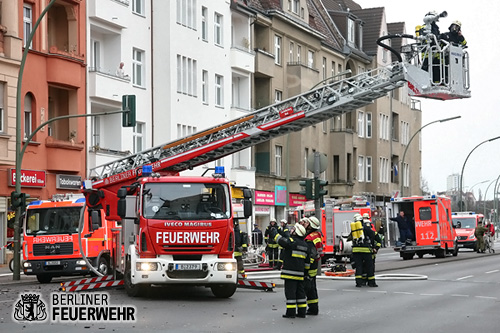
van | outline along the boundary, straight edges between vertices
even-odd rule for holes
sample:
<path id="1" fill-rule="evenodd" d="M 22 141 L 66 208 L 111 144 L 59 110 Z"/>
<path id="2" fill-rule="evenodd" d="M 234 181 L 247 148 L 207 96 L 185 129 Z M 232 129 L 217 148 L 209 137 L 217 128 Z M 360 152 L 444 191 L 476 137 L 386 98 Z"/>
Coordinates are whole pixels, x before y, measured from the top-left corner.
<path id="1" fill-rule="evenodd" d="M 474 212 L 452 212 L 452 221 L 457 235 L 457 239 L 459 248 L 463 248 L 476 249 L 477 240 L 474 234 L 478 222 L 483 222 L 484 216 L 483 214 L 477 214 Z"/>
<path id="2" fill-rule="evenodd" d="M 406 216 L 410 221 L 413 238 L 410 244 L 396 244 L 394 250 L 400 252 L 400 256 L 405 260 L 413 259 L 415 253 L 420 259 L 427 253 L 443 259 L 447 253 L 457 257 L 458 251 L 458 245 L 456 232 L 452 222 L 451 207 L 451 202 L 450 198 L 443 196 L 429 195 L 431 196 L 419 196 L 391 198 L 391 202 L 386 206 L 386 215 L 388 218 L 397 216 L 400 211 L 404 211 Z M 396 232 L 398 235 L 397 223 L 392 221 L 388 221 Z"/>

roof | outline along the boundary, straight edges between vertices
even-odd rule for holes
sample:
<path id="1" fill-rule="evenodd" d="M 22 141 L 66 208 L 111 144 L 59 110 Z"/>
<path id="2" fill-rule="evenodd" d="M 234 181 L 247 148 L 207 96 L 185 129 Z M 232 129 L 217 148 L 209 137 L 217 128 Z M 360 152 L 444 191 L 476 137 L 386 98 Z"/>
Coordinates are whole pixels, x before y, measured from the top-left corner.
<path id="1" fill-rule="evenodd" d="M 377 51 L 378 46 L 376 43 L 377 40 L 381 35 L 382 20 L 384 16 L 384 7 L 378 7 L 376 8 L 372 8 L 357 10 L 352 11 L 352 13 L 364 21 L 365 24 L 363 28 L 363 49 L 367 54 L 375 55 Z"/>

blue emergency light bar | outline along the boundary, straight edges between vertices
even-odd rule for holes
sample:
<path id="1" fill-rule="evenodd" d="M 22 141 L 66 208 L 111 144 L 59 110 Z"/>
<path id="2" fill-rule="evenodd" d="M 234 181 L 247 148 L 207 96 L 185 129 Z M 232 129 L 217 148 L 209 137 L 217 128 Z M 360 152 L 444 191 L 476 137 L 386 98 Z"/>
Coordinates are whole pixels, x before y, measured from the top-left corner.
<path id="1" fill-rule="evenodd" d="M 149 177 L 152 173 L 152 166 L 150 165 L 143 165 L 142 170 L 142 176 L 147 177 Z"/>

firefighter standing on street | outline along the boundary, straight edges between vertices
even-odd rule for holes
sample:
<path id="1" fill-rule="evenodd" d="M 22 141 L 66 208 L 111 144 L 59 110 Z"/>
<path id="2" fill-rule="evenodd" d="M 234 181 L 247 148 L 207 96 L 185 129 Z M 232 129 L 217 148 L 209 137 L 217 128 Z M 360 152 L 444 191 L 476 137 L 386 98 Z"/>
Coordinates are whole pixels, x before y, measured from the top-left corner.
<path id="1" fill-rule="evenodd" d="M 304 278 L 306 266 L 310 259 L 308 252 L 308 248 L 304 238 L 306 234 L 306 230 L 301 224 L 295 224 L 294 228 L 290 232 L 290 236 L 286 237 L 278 233 L 277 227 L 271 230 L 270 235 L 274 240 L 284 248 L 284 257 L 283 266 L 281 272 L 281 277 L 284 281 L 284 289 L 286 300 L 286 313 L 282 316 L 285 318 L 295 318 L 296 316 L 300 318 L 305 318 L 307 307 L 304 285 Z"/>
<path id="2" fill-rule="evenodd" d="M 247 252 L 248 247 L 247 234 L 241 231 L 239 227 L 239 223 L 237 221 L 234 226 L 235 240 L 235 249 L 234 256 L 237 262 L 237 270 L 238 278 L 244 278 L 245 276 L 244 264 L 243 263 L 242 256 L 244 252 Z"/>
<path id="3" fill-rule="evenodd" d="M 274 230 L 278 231 L 278 228 L 276 220 L 277 219 L 271 218 L 270 222 L 265 231 L 264 238 L 266 245 L 266 251 L 269 262 L 269 268 L 277 268 L 278 264 L 279 256 L 279 252 L 278 245 L 271 235 L 271 232 Z"/>
<path id="4" fill-rule="evenodd" d="M 305 239 L 310 255 L 310 266 L 308 271 L 306 268 L 305 285 L 305 289 L 308 308 L 307 311 L 307 315 L 318 315 L 319 311 L 319 300 L 316 283 L 316 277 L 319 269 L 321 269 L 321 259 L 324 255 L 323 250 L 322 235 L 320 231 L 320 221 L 314 216 L 312 216 L 307 219 L 301 220 L 301 224 L 306 228 L 307 235 Z"/>
<path id="5" fill-rule="evenodd" d="M 287 220 L 283 219 L 280 222 L 280 229 L 283 233 L 284 237 L 289 237 L 290 234 L 287 223 Z M 279 257 L 277 267 L 277 269 L 281 269 L 283 264 L 284 251 L 283 247 L 278 244 L 279 252 Z"/>
<path id="6" fill-rule="evenodd" d="M 375 281 L 373 262 L 372 254 L 377 252 L 381 242 L 375 240 L 376 236 L 369 223 L 363 223 L 363 218 L 360 214 L 356 214 L 354 218 L 355 222 L 359 222 L 363 225 L 358 229 L 352 229 L 348 239 L 353 241 L 352 249 L 353 257 L 355 263 L 356 269 L 355 277 L 356 287 L 361 287 L 363 284 L 363 271 L 366 270 L 366 275 L 367 283 L 369 287 L 378 287 Z"/>
<path id="7" fill-rule="evenodd" d="M 375 242 L 376 246 L 381 247 L 382 240 L 380 236 L 376 231 L 376 229 L 374 225 L 371 221 L 370 216 L 367 212 L 362 215 L 363 217 L 363 223 L 369 225 L 372 230 L 374 231 L 375 235 Z M 363 269 L 362 284 L 363 286 L 367 285 L 367 270 L 366 263 Z M 374 273 L 375 271 L 375 264 L 377 251 L 373 251 L 372 254 L 373 268 Z"/>

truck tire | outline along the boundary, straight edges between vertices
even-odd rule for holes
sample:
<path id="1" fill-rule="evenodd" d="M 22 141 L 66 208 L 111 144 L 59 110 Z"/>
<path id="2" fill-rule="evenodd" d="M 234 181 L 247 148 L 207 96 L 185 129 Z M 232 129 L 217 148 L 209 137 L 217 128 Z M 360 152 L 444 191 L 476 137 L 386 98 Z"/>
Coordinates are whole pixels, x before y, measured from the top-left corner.
<path id="1" fill-rule="evenodd" d="M 402 253 L 402 256 L 403 260 L 412 260 L 414 256 L 414 253 Z"/>
<path id="2" fill-rule="evenodd" d="M 435 254 L 436 258 L 445 258 L 446 253 L 445 250 L 440 248 L 435 251 Z"/>
<path id="3" fill-rule="evenodd" d="M 424 254 L 423 252 L 417 252 L 418 259 L 419 257 L 420 259 L 423 258 Z"/>
<path id="4" fill-rule="evenodd" d="M 126 292 L 129 297 L 137 297 L 144 296 L 146 295 L 148 290 L 149 290 L 149 285 L 143 284 L 138 284 L 136 285 L 132 284 L 131 277 L 131 270 L 130 261 L 128 261 L 125 269 L 124 280 L 124 285 Z"/>
<path id="5" fill-rule="evenodd" d="M 212 292 L 216 298 L 230 298 L 235 292 L 237 288 L 237 284 L 218 284 L 216 285 L 212 285 L 211 288 Z"/>
<path id="6" fill-rule="evenodd" d="M 102 255 L 99 259 L 97 266 L 97 270 L 102 274 L 105 276 L 107 275 L 111 275 L 112 274 L 112 270 L 110 264 L 109 265 L 109 260 L 107 257 L 103 256 Z"/>
<path id="7" fill-rule="evenodd" d="M 36 275 L 38 281 L 43 284 L 50 283 L 52 279 L 52 276 L 47 274 L 40 274 Z"/>

